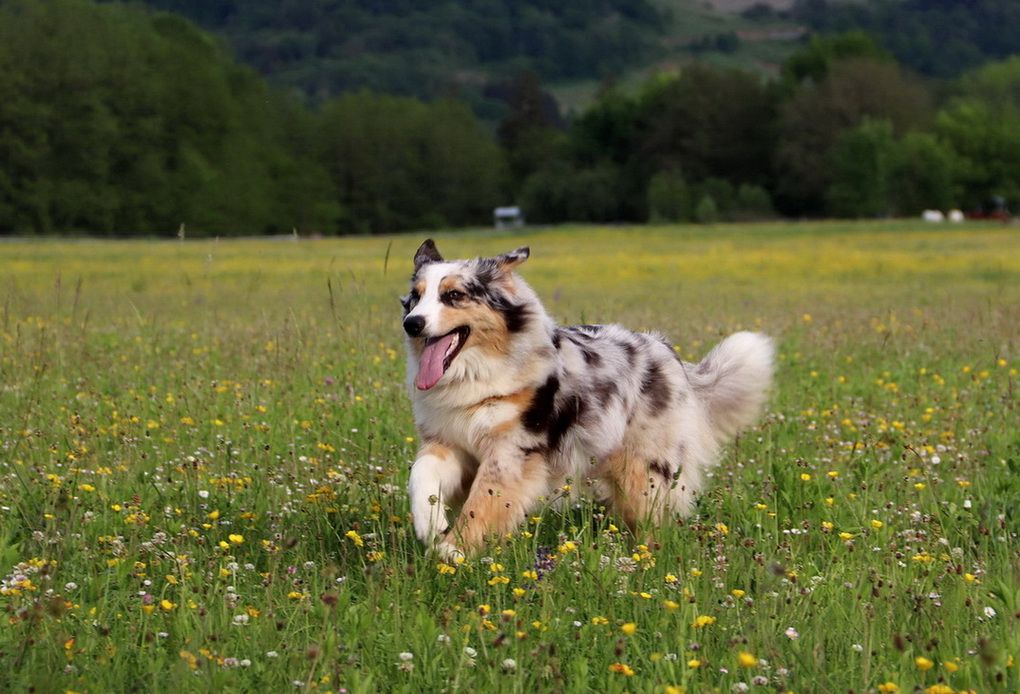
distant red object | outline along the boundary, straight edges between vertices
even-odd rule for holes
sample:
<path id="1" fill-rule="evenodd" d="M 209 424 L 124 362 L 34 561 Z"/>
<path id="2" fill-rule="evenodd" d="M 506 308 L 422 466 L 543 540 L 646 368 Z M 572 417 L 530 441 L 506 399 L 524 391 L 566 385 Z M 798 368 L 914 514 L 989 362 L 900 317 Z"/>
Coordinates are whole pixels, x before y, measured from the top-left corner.
<path id="1" fill-rule="evenodd" d="M 981 207 L 967 212 L 966 217 L 970 219 L 983 220 L 998 220 L 1004 222 L 1010 221 L 1011 215 L 1004 198 L 996 196 L 987 201 Z"/>

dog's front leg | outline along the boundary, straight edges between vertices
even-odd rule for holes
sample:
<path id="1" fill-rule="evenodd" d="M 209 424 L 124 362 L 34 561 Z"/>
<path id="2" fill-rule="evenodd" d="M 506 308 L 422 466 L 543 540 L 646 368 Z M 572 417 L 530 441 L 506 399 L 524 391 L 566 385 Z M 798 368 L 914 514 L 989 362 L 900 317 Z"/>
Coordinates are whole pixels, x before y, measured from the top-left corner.
<path id="1" fill-rule="evenodd" d="M 523 521 L 526 514 L 547 491 L 549 475 L 547 461 L 540 453 L 526 453 L 516 446 L 506 446 L 501 450 L 496 450 L 482 461 L 465 503 L 452 529 L 437 549 L 447 557 L 462 553 L 471 554 L 483 546 L 486 536 L 506 534 Z"/>
<path id="2" fill-rule="evenodd" d="M 417 537 L 429 546 L 450 527 L 446 512 L 448 505 L 457 505 L 463 500 L 464 490 L 473 465 L 471 458 L 464 452 L 433 442 L 427 442 L 419 452 L 411 470 L 409 481 L 409 492 L 412 518 Z"/>

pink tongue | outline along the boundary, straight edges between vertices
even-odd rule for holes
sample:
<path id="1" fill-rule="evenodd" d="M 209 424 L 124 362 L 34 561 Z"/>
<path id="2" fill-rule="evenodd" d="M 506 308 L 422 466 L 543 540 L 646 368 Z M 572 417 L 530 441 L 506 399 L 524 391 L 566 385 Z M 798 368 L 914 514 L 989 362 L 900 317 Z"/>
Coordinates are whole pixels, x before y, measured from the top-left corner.
<path id="1" fill-rule="evenodd" d="M 433 387 L 444 374 L 444 359 L 447 351 L 453 340 L 455 333 L 451 333 L 426 344 L 420 358 L 419 369 L 415 381 L 416 387 L 420 390 L 427 390 Z"/>

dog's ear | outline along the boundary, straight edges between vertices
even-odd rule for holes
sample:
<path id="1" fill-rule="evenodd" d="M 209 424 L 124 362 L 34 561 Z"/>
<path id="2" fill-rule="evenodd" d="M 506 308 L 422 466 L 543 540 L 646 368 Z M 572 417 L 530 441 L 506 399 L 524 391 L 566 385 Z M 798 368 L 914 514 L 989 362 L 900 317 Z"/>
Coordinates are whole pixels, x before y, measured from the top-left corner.
<path id="1" fill-rule="evenodd" d="M 500 273 L 509 273 L 529 258 L 530 254 L 530 247 L 521 247 L 513 251 L 497 256 L 493 259 Z"/>
<path id="2" fill-rule="evenodd" d="M 443 260 L 433 240 L 431 238 L 424 241 L 417 250 L 414 256 L 414 267 L 416 273 L 423 266 L 430 263 L 442 262 Z"/>

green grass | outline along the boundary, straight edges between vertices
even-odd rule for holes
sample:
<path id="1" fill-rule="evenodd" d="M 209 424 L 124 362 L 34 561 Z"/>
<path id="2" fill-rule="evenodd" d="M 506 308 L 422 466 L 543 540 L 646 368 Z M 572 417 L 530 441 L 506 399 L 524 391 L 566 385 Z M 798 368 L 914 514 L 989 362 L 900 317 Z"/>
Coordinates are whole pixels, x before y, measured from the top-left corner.
<path id="1" fill-rule="evenodd" d="M 533 257 L 521 270 L 561 321 L 616 321 L 669 334 L 684 357 L 697 358 L 722 336 L 741 327 L 765 330 L 781 342 L 777 389 L 761 424 L 728 449 L 693 517 L 663 529 L 650 547 L 640 547 L 618 520 L 591 505 L 542 513 L 506 543 L 461 566 L 438 565 L 412 537 L 404 486 L 417 444 L 405 394 L 398 302 L 419 237 L 307 241 L 71 242 L 33 241 L 0 243 L 0 460 L 0 691 L 422 691 L 729 691 L 742 682 L 759 691 L 864 692 L 892 682 L 905 692 L 942 683 L 956 690 L 1016 691 L 1020 592 L 1016 517 L 1020 447 L 1016 401 L 1020 305 L 1020 236 L 1001 226 L 940 227 L 894 222 L 697 227 L 553 228 L 516 235 L 476 231 L 437 236 L 447 256 L 489 254 L 530 243 Z M 534 578 L 538 553 L 556 553 Z"/>

